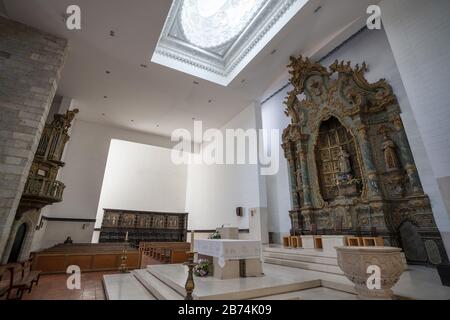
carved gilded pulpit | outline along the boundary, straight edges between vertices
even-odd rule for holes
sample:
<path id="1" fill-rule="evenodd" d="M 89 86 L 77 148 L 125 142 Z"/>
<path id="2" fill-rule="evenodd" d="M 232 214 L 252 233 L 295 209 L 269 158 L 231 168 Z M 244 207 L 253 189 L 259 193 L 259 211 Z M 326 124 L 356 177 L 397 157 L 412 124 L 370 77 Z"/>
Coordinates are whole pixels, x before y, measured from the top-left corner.
<path id="1" fill-rule="evenodd" d="M 365 79 L 366 65 L 351 67 L 350 63 L 336 62 L 328 68 L 301 57 L 291 58 L 290 71 L 293 90 L 289 92 L 285 102 L 287 115 L 292 122 L 283 132 L 283 148 L 289 165 L 292 206 L 290 213 L 292 228 L 291 232 L 307 234 L 316 229 L 324 233 L 333 233 L 339 229 L 342 234 L 357 234 L 376 229 L 378 234 L 384 238 L 387 244 L 403 247 L 408 260 L 417 263 L 432 263 L 449 261 L 434 219 L 428 196 L 424 194 L 400 115 L 400 108 L 392 89 L 384 79 L 372 84 Z"/>

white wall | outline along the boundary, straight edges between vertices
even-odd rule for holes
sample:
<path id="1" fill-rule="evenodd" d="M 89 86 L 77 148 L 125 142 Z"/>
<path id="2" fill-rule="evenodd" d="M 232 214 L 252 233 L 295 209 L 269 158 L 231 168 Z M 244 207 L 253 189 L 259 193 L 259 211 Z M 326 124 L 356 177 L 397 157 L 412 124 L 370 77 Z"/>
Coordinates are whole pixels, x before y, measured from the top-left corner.
<path id="1" fill-rule="evenodd" d="M 430 196 L 437 225 L 441 231 L 450 257 L 450 131 L 449 127 L 450 115 L 450 92 L 449 88 L 450 76 L 450 1 L 444 0 L 423 1 L 419 0 L 386 0 L 381 3 L 382 18 L 390 44 L 411 104 L 411 117 L 415 117 L 419 131 L 424 143 L 419 152 L 428 154 L 427 162 L 428 166 L 427 171 L 419 170 L 421 177 Z"/>
<path id="2" fill-rule="evenodd" d="M 100 228 L 103 217 L 103 209 L 107 208 L 114 209 L 124 209 L 140 211 L 173 212 L 184 212 L 185 208 L 187 175 L 187 165 L 175 165 L 171 160 L 171 150 L 163 148 L 119 140 L 112 140 L 110 148 L 97 212 L 96 228 Z"/>
<path id="3" fill-rule="evenodd" d="M 163 148 L 171 148 L 172 144 L 170 138 L 152 135 L 87 121 L 75 120 L 70 135 L 71 136 L 64 153 L 65 167 L 60 170 L 58 179 L 66 184 L 62 202 L 46 207 L 42 210 L 42 215 L 46 217 L 64 219 L 85 219 L 86 221 L 75 222 L 67 220 L 62 227 L 46 228 L 37 231 L 33 241 L 33 250 L 44 248 L 64 241 L 69 233 L 72 233 L 71 237 L 78 242 L 90 242 L 92 238 L 92 231 L 88 232 L 80 231 L 82 224 L 91 222 L 96 219 L 101 191 L 111 140 L 116 139 L 157 146 Z M 61 226 L 62 222 L 49 221 L 50 225 Z M 55 230 L 67 230 L 59 235 Z"/>
<path id="4" fill-rule="evenodd" d="M 43 220 L 42 222 L 42 227 L 35 232 L 31 249 L 31 252 L 37 251 L 54 246 L 54 245 L 62 243 L 70 236 L 74 243 L 87 243 L 91 240 L 94 229 L 95 221 L 76 221 L 64 220 L 60 221 L 54 220 Z"/>
<path id="5" fill-rule="evenodd" d="M 325 66 L 332 64 L 336 59 L 350 61 L 354 64 L 366 62 L 369 69 L 366 75 L 369 82 L 375 82 L 384 77 L 392 87 L 398 99 L 402 112 L 402 118 L 423 186 L 426 193 L 430 196 L 434 214 L 438 218 L 443 209 L 443 205 L 437 184 L 434 178 L 430 162 L 407 96 L 398 68 L 384 30 L 369 30 L 365 29 L 345 43 L 321 62 Z M 280 146 L 281 163 L 279 173 L 275 176 L 267 178 L 267 191 L 269 214 L 269 219 L 272 232 L 288 233 L 290 226 L 288 212 L 291 207 L 287 164 Z M 289 86 L 262 105 L 263 128 L 278 128 L 282 130 L 288 125 L 289 120 L 283 113 L 284 108 L 283 101 L 287 94 L 293 88 Z M 266 93 L 266 97 L 286 83 L 289 76 L 286 70 Z M 443 225 L 438 223 L 438 227 L 443 231 Z M 277 222 L 279 227 L 276 231 Z"/>
<path id="6" fill-rule="evenodd" d="M 151 135 L 86 121 L 75 120 L 70 140 L 65 151 L 64 161 L 66 162 L 66 166 L 60 170 L 60 174 L 58 179 L 66 184 L 66 188 L 64 192 L 63 202 L 46 208 L 45 215 L 50 217 L 67 218 L 79 218 L 94 219 L 96 218 L 99 201 L 108 155 L 111 140 L 116 139 L 158 146 L 166 148 L 170 148 L 172 144 L 170 138 Z"/>
<path id="7" fill-rule="evenodd" d="M 191 164 L 188 167 L 188 179 L 186 201 L 186 210 L 189 214 L 189 230 L 215 229 L 223 224 L 227 224 L 242 229 L 248 229 L 250 225 L 250 208 L 257 208 L 263 225 L 267 225 L 265 218 L 265 188 L 261 194 L 260 183 L 264 184 L 264 179 L 260 178 L 258 165 L 247 164 L 243 165 Z M 260 127 L 260 110 L 257 105 L 252 104 L 221 128 L 222 132 L 226 129 L 236 129 L 240 128 L 245 130 Z M 244 217 L 238 217 L 235 212 L 236 207 L 244 207 Z M 258 230 L 249 230 L 252 234 L 248 237 L 256 238 L 259 236 L 252 233 Z M 263 235 L 264 241 L 267 241 L 267 236 Z"/>

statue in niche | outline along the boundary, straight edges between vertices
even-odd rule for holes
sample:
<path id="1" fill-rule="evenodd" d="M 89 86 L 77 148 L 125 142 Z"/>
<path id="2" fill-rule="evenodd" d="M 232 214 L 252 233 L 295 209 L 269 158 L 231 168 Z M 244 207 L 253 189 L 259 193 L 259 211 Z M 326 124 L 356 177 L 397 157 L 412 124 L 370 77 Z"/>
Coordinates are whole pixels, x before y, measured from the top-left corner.
<path id="1" fill-rule="evenodd" d="M 350 161 L 350 154 L 341 146 L 338 154 L 339 166 L 339 171 L 340 175 L 348 177 L 351 177 L 351 173 L 352 171 Z"/>
<path id="2" fill-rule="evenodd" d="M 299 166 L 298 164 L 297 169 L 295 173 L 296 173 L 296 178 L 297 188 L 302 188 L 302 178 L 300 164 Z"/>
<path id="3" fill-rule="evenodd" d="M 323 92 L 322 91 L 322 85 L 321 81 L 319 81 L 315 79 L 314 79 L 309 82 L 308 88 L 312 95 L 317 96 L 317 97 L 321 96 Z"/>
<path id="4" fill-rule="evenodd" d="M 386 169 L 387 172 L 398 171 L 400 168 L 400 163 L 397 155 L 395 143 L 391 140 L 387 134 L 384 134 L 384 140 L 382 146 L 382 148 L 384 153 L 384 157 Z"/>
<path id="5" fill-rule="evenodd" d="M 286 106 L 285 114 L 291 118 L 291 123 L 294 124 L 298 124 L 300 121 L 296 108 L 296 105 L 298 101 L 296 96 L 292 91 L 284 103 Z"/>

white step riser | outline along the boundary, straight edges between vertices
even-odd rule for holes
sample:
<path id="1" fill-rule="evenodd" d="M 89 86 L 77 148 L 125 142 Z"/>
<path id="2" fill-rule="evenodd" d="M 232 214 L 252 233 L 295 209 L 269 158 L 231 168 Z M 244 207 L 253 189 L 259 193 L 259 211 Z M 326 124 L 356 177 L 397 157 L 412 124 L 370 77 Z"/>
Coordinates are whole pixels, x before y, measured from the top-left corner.
<path id="1" fill-rule="evenodd" d="M 328 265 L 313 263 L 308 263 L 297 261 L 291 260 L 287 260 L 275 258 L 266 258 L 264 263 L 267 263 L 285 266 L 303 269 L 322 272 L 342 275 L 344 274 L 341 269 L 337 266 Z"/>
<path id="2" fill-rule="evenodd" d="M 139 272 L 133 272 L 134 275 L 144 287 L 148 290 L 159 300 L 181 300 L 184 298 L 181 296 L 171 288 L 157 278 L 151 274 L 146 271 L 148 270 L 142 270 Z M 141 272 L 146 272 L 142 274 Z"/>
<path id="3" fill-rule="evenodd" d="M 296 255 L 307 256 L 316 257 L 327 258 L 331 258 L 336 259 L 337 255 L 336 251 L 330 252 L 332 251 L 327 251 L 312 249 L 295 249 L 282 247 L 282 248 L 265 247 L 263 250 L 264 253 L 280 253 Z"/>
<path id="4" fill-rule="evenodd" d="M 308 256 L 296 254 L 279 253 L 271 252 L 264 252 L 264 258 L 276 258 L 280 259 L 297 261 L 309 263 L 315 263 L 320 264 L 337 266 L 337 260 L 332 258 L 319 257 L 313 256 Z"/>

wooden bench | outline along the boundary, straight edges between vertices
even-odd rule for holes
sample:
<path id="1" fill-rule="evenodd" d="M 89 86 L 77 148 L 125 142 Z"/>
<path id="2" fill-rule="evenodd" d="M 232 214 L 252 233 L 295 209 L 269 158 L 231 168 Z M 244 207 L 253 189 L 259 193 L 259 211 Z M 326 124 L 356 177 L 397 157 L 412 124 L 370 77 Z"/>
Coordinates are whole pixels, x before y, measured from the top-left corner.
<path id="1" fill-rule="evenodd" d="M 69 244 L 59 245 L 39 252 L 31 253 L 34 258 L 32 270 L 41 270 L 43 274 L 47 274 L 66 273 L 67 267 L 71 265 L 75 265 L 79 266 L 82 272 L 113 271 L 117 270 L 122 262 L 121 259 L 125 245 L 129 245 L 124 243 L 116 243 L 114 244 Z M 140 265 L 140 256 L 138 250 L 127 246 L 127 265 L 129 269 L 137 269 Z"/>

